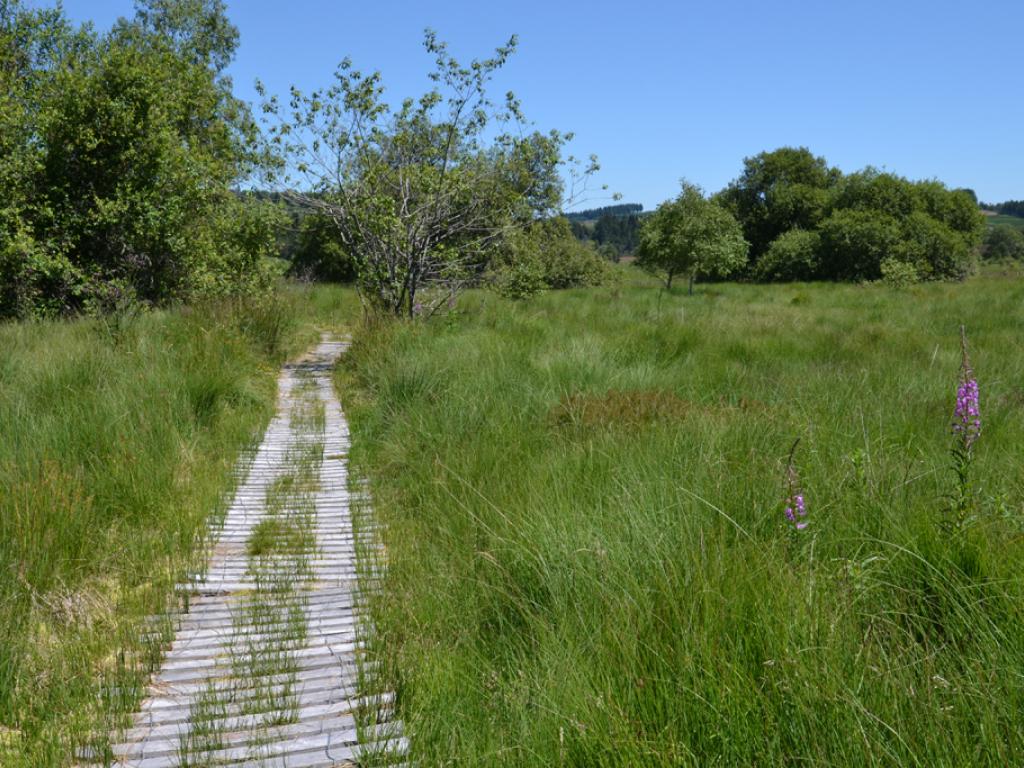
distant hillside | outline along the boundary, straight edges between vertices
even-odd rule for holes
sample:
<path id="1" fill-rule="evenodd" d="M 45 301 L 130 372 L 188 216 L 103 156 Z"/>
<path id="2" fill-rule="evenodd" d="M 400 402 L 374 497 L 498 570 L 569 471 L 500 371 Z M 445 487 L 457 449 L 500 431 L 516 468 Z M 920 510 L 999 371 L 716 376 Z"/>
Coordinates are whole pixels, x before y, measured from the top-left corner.
<path id="1" fill-rule="evenodd" d="M 640 219 L 643 211 L 643 206 L 639 204 L 623 204 L 587 210 L 567 214 L 574 234 L 580 241 L 591 241 L 597 245 L 608 258 L 617 261 L 623 256 L 630 256 L 638 245 Z"/>
<path id="2" fill-rule="evenodd" d="M 1024 200 L 1010 200 L 1004 202 L 995 204 L 985 203 L 980 203 L 980 206 L 983 210 L 1006 216 L 1024 218 Z"/>
<path id="3" fill-rule="evenodd" d="M 1012 215 L 998 214 L 987 215 L 986 221 L 988 225 L 992 227 L 999 226 L 1010 226 L 1024 231 L 1024 217 Z"/>
<path id="4" fill-rule="evenodd" d="M 620 204 L 618 205 L 608 206 L 567 213 L 565 216 L 569 221 L 576 222 L 589 222 L 596 221 L 603 216 L 627 216 L 639 214 L 644 210 L 642 204 Z"/>

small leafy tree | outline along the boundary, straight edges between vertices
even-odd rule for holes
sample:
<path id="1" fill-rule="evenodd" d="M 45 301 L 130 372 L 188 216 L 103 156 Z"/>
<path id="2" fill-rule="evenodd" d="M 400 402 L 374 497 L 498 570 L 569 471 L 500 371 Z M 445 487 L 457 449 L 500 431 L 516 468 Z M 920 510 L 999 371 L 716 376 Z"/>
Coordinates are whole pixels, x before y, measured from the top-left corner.
<path id="1" fill-rule="evenodd" d="M 663 203 L 642 225 L 636 264 L 662 277 L 669 290 L 676 275 L 688 275 L 691 295 L 695 278 L 701 275 L 725 277 L 746 265 L 748 246 L 738 222 L 729 212 L 716 203 L 706 199 L 700 187 L 683 181 L 681 194 L 673 201 Z"/>
<path id="2" fill-rule="evenodd" d="M 511 92 L 497 105 L 488 97 L 488 84 L 516 50 L 515 36 L 488 58 L 463 65 L 450 55 L 445 44 L 428 29 L 424 45 L 434 62 L 432 90 L 393 109 L 384 99 L 380 73 L 363 75 L 346 60 L 339 66 L 333 87 L 306 95 L 293 88 L 287 106 L 275 98 L 264 99 L 270 143 L 284 158 L 274 182 L 290 188 L 288 195 L 298 204 L 314 209 L 334 222 L 343 248 L 355 258 L 360 292 L 374 308 L 396 314 L 412 314 L 417 306 L 428 313 L 444 305 L 454 293 L 483 274 L 495 250 L 509 234 L 559 210 L 565 190 L 559 171 L 562 149 L 572 134 L 527 132 L 518 101 Z M 584 190 L 588 176 L 597 170 L 596 157 L 584 165 L 569 158 L 572 198 Z"/>

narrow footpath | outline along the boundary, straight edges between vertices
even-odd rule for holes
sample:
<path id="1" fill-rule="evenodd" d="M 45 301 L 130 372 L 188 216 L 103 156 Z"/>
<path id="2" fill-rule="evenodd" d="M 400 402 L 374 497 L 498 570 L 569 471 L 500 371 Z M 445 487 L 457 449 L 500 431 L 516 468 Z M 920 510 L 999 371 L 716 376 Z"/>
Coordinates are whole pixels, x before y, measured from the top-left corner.
<path id="1" fill-rule="evenodd" d="M 360 495 L 349 491 L 347 464 L 349 430 L 331 381 L 331 371 L 347 344 L 324 337 L 313 353 L 299 363 L 287 365 L 280 374 L 277 412 L 256 452 L 239 467 L 240 485 L 218 532 L 206 574 L 181 588 L 189 597 L 174 640 L 129 730 L 113 735 L 114 765 L 129 768 L 164 768 L 213 765 L 286 768 L 382 765 L 400 761 L 405 748 L 400 723 L 388 722 L 391 696 L 379 692 L 366 696 L 368 673 L 359 656 L 365 629 L 359 615 L 360 604 L 375 576 L 364 567 L 357 575 L 357 546 L 372 547 L 373 526 L 353 525 L 353 509 L 360 509 Z"/>

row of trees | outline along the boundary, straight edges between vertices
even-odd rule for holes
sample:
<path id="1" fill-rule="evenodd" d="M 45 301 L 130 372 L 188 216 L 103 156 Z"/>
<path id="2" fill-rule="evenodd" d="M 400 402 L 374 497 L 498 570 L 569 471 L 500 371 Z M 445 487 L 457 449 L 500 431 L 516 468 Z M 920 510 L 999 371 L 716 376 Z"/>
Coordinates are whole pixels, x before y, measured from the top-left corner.
<path id="1" fill-rule="evenodd" d="M 105 309 L 127 301 L 163 302 L 196 296 L 257 290 L 267 282 L 260 258 L 274 247 L 273 221 L 262 206 L 252 204 L 232 191 L 261 161 L 256 148 L 257 128 L 245 105 L 234 97 L 224 71 L 237 46 L 238 34 L 225 15 L 223 0 L 138 0 L 135 17 L 121 20 L 106 34 L 73 26 L 58 9 L 38 10 L 18 0 L 0 0 L 0 245 L 0 317 L 48 316 Z"/>
<path id="2" fill-rule="evenodd" d="M 0 225 L 0 316 L 55 315 L 114 307 L 125 301 L 163 302 L 200 296 L 261 290 L 270 280 L 261 258 L 274 252 L 282 200 L 292 210 L 294 270 L 327 280 L 354 277 L 371 307 L 407 315 L 443 307 L 460 288 L 489 279 L 510 295 L 526 295 L 540 288 L 592 284 L 605 274 L 596 242 L 619 253 L 637 244 L 640 262 L 667 275 L 719 278 L 737 274 L 758 279 L 874 279 L 890 272 L 924 278 L 961 277 L 966 271 L 983 227 L 972 195 L 932 182 L 914 182 L 870 169 L 846 176 L 806 150 L 785 148 L 746 159 L 742 176 L 710 200 L 692 185 L 644 221 L 628 205 L 601 210 L 589 242 L 578 244 L 561 208 L 584 195 L 597 159 L 562 158 L 571 134 L 531 130 L 513 93 L 492 102 L 488 84 L 516 50 L 515 37 L 488 58 L 462 65 L 429 30 L 423 43 L 434 64 L 429 92 L 394 105 L 384 100 L 380 73 L 363 74 L 344 60 L 329 88 L 307 94 L 293 88 L 286 102 L 264 94 L 262 131 L 223 75 L 239 41 L 221 0 L 137 0 L 136 13 L 104 34 L 72 26 L 58 10 L 35 10 L 19 0 L 0 0 Z M 258 172 L 276 195 L 242 194 L 237 189 Z"/>
<path id="3" fill-rule="evenodd" d="M 691 278 L 737 276 L 764 281 L 820 280 L 873 280 L 885 277 L 906 281 L 925 279 L 959 279 L 968 274 L 986 226 L 972 194 L 966 190 L 951 190 L 938 181 L 915 182 L 870 168 L 845 175 L 805 148 L 783 148 L 745 159 L 743 173 L 726 188 L 708 200 L 696 187 L 685 183 L 678 199 L 662 205 L 642 229 L 638 262 L 671 278 L 673 274 L 688 273 Z"/>
<path id="4" fill-rule="evenodd" d="M 980 208 L 1000 214 L 1018 217 L 1024 217 L 1024 201 L 1020 200 L 1010 200 L 1002 203 L 992 204 L 982 203 Z"/>
<path id="5" fill-rule="evenodd" d="M 565 217 L 571 222 L 587 222 L 592 223 L 603 217 L 608 216 L 620 217 L 640 214 L 643 210 L 643 205 L 634 203 L 625 203 L 595 208 L 578 210 L 565 213 Z"/>

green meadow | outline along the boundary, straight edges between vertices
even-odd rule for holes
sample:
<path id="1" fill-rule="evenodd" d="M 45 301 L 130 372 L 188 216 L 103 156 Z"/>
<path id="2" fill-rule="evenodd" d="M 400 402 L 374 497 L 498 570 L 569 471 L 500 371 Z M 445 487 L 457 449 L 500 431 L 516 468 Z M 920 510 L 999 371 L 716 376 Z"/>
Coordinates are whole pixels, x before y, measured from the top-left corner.
<path id="1" fill-rule="evenodd" d="M 270 301 L 215 304 L 111 318 L 2 326 L 0 602 L 0 687 L 2 763 L 18 767 L 66 765 L 84 745 L 102 756 L 103 734 L 133 711 L 170 635 L 170 626 L 146 619 L 174 606 L 174 586 L 206 553 L 205 533 L 233 488 L 232 466 L 270 418 L 278 364 L 310 347 L 320 330 L 352 329 L 355 343 L 336 379 L 353 428 L 354 472 L 369 479 L 390 562 L 382 590 L 369 607 L 378 632 L 367 649 L 394 691 L 416 764 L 597 766 L 758 765 L 1013 765 L 1024 759 L 1024 678 L 1024 520 L 1021 436 L 1024 432 L 1024 354 L 1019 343 L 1024 291 L 1016 273 L 990 270 L 964 283 L 929 283 L 901 290 L 879 285 L 701 285 L 694 296 L 664 290 L 631 267 L 614 286 L 551 292 L 515 303 L 488 292 L 468 292 L 450 314 L 411 322 L 367 322 L 351 289 L 289 286 Z M 981 393 L 982 428 L 970 474 L 971 510 L 962 524 L 952 512 L 951 419 L 960 366 L 959 325 L 964 324 Z M 783 513 L 790 451 L 809 526 L 798 532 Z"/>
<path id="2" fill-rule="evenodd" d="M 417 766 L 1014 765 L 1024 761 L 1024 528 L 1022 444 L 1024 433 L 1024 285 L 993 273 L 962 283 L 923 284 L 904 291 L 877 285 L 714 285 L 668 294 L 630 270 L 620 287 L 549 292 L 532 301 L 513 304 L 486 293 L 466 294 L 453 314 L 433 321 L 363 327 L 338 381 L 354 430 L 355 462 L 370 480 L 390 559 L 384 590 L 371 606 L 379 634 L 371 650 L 394 689 Z M 982 431 L 969 477 L 971 509 L 961 524 L 952 512 L 951 420 L 960 368 L 959 325 L 965 324 L 981 395 Z M 783 515 L 790 450 L 810 525 L 798 532 Z"/>

